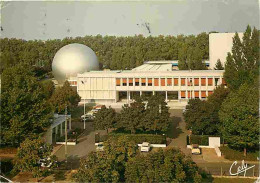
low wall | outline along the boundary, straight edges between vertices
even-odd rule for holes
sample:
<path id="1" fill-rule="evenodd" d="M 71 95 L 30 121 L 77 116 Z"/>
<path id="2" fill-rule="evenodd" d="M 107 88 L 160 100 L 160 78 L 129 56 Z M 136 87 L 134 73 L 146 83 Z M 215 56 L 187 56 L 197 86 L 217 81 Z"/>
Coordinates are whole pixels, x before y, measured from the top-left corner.
<path id="1" fill-rule="evenodd" d="M 166 144 L 150 144 L 150 147 L 154 147 L 158 148 L 162 147 L 162 148 L 166 147 Z M 138 147 L 141 147 L 142 145 L 143 144 L 138 144 Z M 95 143 L 96 147 L 99 143 Z"/>
<path id="2" fill-rule="evenodd" d="M 215 146 L 217 147 L 205 146 L 201 146 L 199 145 L 200 148 L 214 148 L 216 153 L 218 157 L 221 157 L 221 152 L 219 148 L 220 147 Z M 192 149 L 192 145 L 187 145 L 188 150 L 189 149 Z"/>
<path id="3" fill-rule="evenodd" d="M 67 142 L 67 145 L 76 145 L 76 142 Z M 56 144 L 66 145 L 65 144 L 65 142 L 56 142 Z"/>
<path id="4" fill-rule="evenodd" d="M 154 147 L 158 148 L 162 147 L 162 148 L 166 147 L 166 144 L 150 144 L 150 147 Z M 143 144 L 138 144 L 139 147 L 143 146 L 141 145 Z"/>
<path id="5" fill-rule="evenodd" d="M 199 145 L 200 148 L 212 148 L 214 147 L 206 146 Z M 187 145 L 187 148 L 191 149 L 192 147 L 192 145 Z"/>
<path id="6" fill-rule="evenodd" d="M 215 147 L 215 150 L 218 157 L 221 157 L 221 152 L 219 148 L 220 147 Z"/>

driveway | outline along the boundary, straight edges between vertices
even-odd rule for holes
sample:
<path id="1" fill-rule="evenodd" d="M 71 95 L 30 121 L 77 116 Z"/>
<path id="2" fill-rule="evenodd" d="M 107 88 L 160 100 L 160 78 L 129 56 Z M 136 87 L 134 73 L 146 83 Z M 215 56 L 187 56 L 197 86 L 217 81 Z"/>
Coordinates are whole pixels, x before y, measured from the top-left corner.
<path id="1" fill-rule="evenodd" d="M 187 155 L 191 155 L 191 152 L 188 148 L 187 150 L 186 137 L 189 133 L 189 132 L 185 127 L 186 125 L 183 119 L 182 110 L 177 110 L 177 109 L 175 110 L 169 110 L 170 113 L 172 118 L 172 122 L 173 128 L 170 129 L 172 130 L 171 133 L 173 134 L 171 143 L 167 146 L 171 147 L 175 147 L 178 148 L 184 153 Z"/>
<path id="2" fill-rule="evenodd" d="M 91 122 L 87 122 L 86 125 L 86 129 L 83 134 L 79 137 L 78 142 L 75 146 L 73 145 L 71 145 L 67 146 L 67 149 L 68 159 L 73 160 L 77 160 L 85 156 L 92 151 L 95 151 L 95 133 L 99 132 L 100 134 L 104 134 L 107 132 L 104 130 L 99 130 L 95 131 L 93 127 L 93 123 Z M 64 145 L 58 149 L 55 153 L 55 154 L 58 158 L 60 162 L 61 161 L 65 160 L 65 147 Z M 84 128 L 83 127 L 83 122 L 76 122 L 74 125 L 78 127 Z"/>

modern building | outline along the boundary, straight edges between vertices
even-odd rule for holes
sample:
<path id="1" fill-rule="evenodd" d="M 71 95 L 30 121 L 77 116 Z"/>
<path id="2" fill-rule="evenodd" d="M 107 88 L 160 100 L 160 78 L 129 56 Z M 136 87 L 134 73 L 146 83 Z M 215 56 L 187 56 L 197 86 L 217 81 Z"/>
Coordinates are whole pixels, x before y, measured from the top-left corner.
<path id="1" fill-rule="evenodd" d="M 55 69 L 59 71 L 58 75 L 66 76 L 71 85 L 76 87 L 78 93 L 81 97 L 82 101 L 80 102 L 107 104 L 114 104 L 118 103 L 122 104 L 131 102 L 135 94 L 136 95 L 144 95 L 148 96 L 158 93 L 164 96 L 169 105 L 171 102 L 180 103 L 185 106 L 190 98 L 196 98 L 205 99 L 212 94 L 214 89 L 219 85 L 226 84 L 223 78 L 224 70 L 214 70 L 217 59 L 220 59 L 224 63 L 226 59 L 227 53 L 231 51 L 232 47 L 232 38 L 235 33 L 213 33 L 209 35 L 209 60 L 204 61 L 209 70 L 178 70 L 178 60 L 166 61 L 147 61 L 142 65 L 131 70 L 105 70 L 101 71 L 90 69 L 93 65 L 97 65 L 98 60 L 93 55 L 93 51 L 87 47 L 75 52 L 74 46 L 70 46 L 74 49 L 66 50 L 67 56 L 69 52 L 70 57 L 60 56 L 63 59 L 55 59 L 56 63 L 69 63 L 70 67 L 66 71 L 62 65 L 56 64 Z M 81 68 L 78 73 L 77 68 L 73 66 L 73 62 L 82 64 L 87 63 L 90 65 L 85 70 L 84 73 Z M 89 58 L 83 56 L 88 52 L 94 59 L 89 62 Z M 69 58 L 76 58 L 80 52 L 82 56 L 74 61 Z M 242 37 L 241 32 L 238 36 Z"/>
<path id="2" fill-rule="evenodd" d="M 225 84 L 223 77 L 223 71 L 217 70 L 196 70 L 188 71 L 190 70 L 180 71 L 181 70 L 172 71 L 170 65 L 166 64 L 146 64 L 129 71 L 94 71 L 81 74 L 78 74 L 76 78 L 72 78 L 69 80 L 72 85 L 77 87 L 77 91 L 83 102 L 108 103 L 112 103 L 123 102 L 127 103 L 131 101 L 134 95 L 151 95 L 157 93 L 159 93 L 164 96 L 166 101 L 186 101 L 191 98 L 198 98 L 202 99 L 212 94 L 215 87 L 221 84 Z"/>

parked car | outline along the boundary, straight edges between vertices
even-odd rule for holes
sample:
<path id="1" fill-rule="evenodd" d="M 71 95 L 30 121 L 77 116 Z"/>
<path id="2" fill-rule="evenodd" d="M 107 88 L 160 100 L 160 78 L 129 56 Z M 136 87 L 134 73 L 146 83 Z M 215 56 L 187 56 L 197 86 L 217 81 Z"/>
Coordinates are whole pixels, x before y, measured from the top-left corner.
<path id="1" fill-rule="evenodd" d="M 94 106 L 92 110 L 95 109 L 95 110 L 99 110 L 103 107 L 105 107 L 105 105 L 96 105 L 98 106 Z"/>
<path id="2" fill-rule="evenodd" d="M 41 158 L 38 162 L 39 165 L 40 163 L 41 167 L 46 168 L 50 168 L 53 164 L 53 162 L 52 162 L 50 157 L 42 159 Z M 57 163 L 56 160 L 55 163 Z"/>
<path id="3" fill-rule="evenodd" d="M 186 108 L 184 108 L 183 111 L 184 114 L 186 112 Z"/>
<path id="4" fill-rule="evenodd" d="M 98 106 L 94 106 L 93 109 L 84 115 L 81 116 L 82 121 L 84 121 L 84 119 L 87 120 L 93 120 L 95 116 L 94 114 L 98 112 L 100 110 L 101 110 L 102 107 L 105 107 L 105 105 L 96 105 Z"/>
<path id="5" fill-rule="evenodd" d="M 141 152 L 149 152 L 151 147 L 150 148 L 150 144 L 147 142 L 143 142 L 141 146 Z"/>
<path id="6" fill-rule="evenodd" d="M 200 155 L 201 153 L 201 149 L 200 149 L 198 144 L 192 144 L 192 150 L 191 148 L 192 154 L 196 155 Z"/>
<path id="7" fill-rule="evenodd" d="M 104 151 L 104 147 L 103 142 L 99 142 L 96 148 L 97 151 Z"/>
<path id="8" fill-rule="evenodd" d="M 94 115 L 90 113 L 88 113 L 86 114 L 81 116 L 82 121 L 87 120 L 92 120 L 94 117 Z"/>

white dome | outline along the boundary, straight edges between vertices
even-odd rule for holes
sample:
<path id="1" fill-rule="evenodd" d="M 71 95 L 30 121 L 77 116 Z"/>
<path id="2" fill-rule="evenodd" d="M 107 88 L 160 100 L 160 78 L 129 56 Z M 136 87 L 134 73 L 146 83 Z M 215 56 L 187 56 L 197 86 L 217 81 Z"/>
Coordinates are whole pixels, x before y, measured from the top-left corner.
<path id="1" fill-rule="evenodd" d="M 52 63 L 52 71 L 55 78 L 59 83 L 63 83 L 66 79 L 72 76 L 76 76 L 78 73 L 82 73 L 93 70 L 98 70 L 99 68 L 99 63 L 96 55 L 92 49 L 86 46 L 81 44 L 73 43 L 74 44 L 70 44 L 63 47 L 56 53 Z"/>

